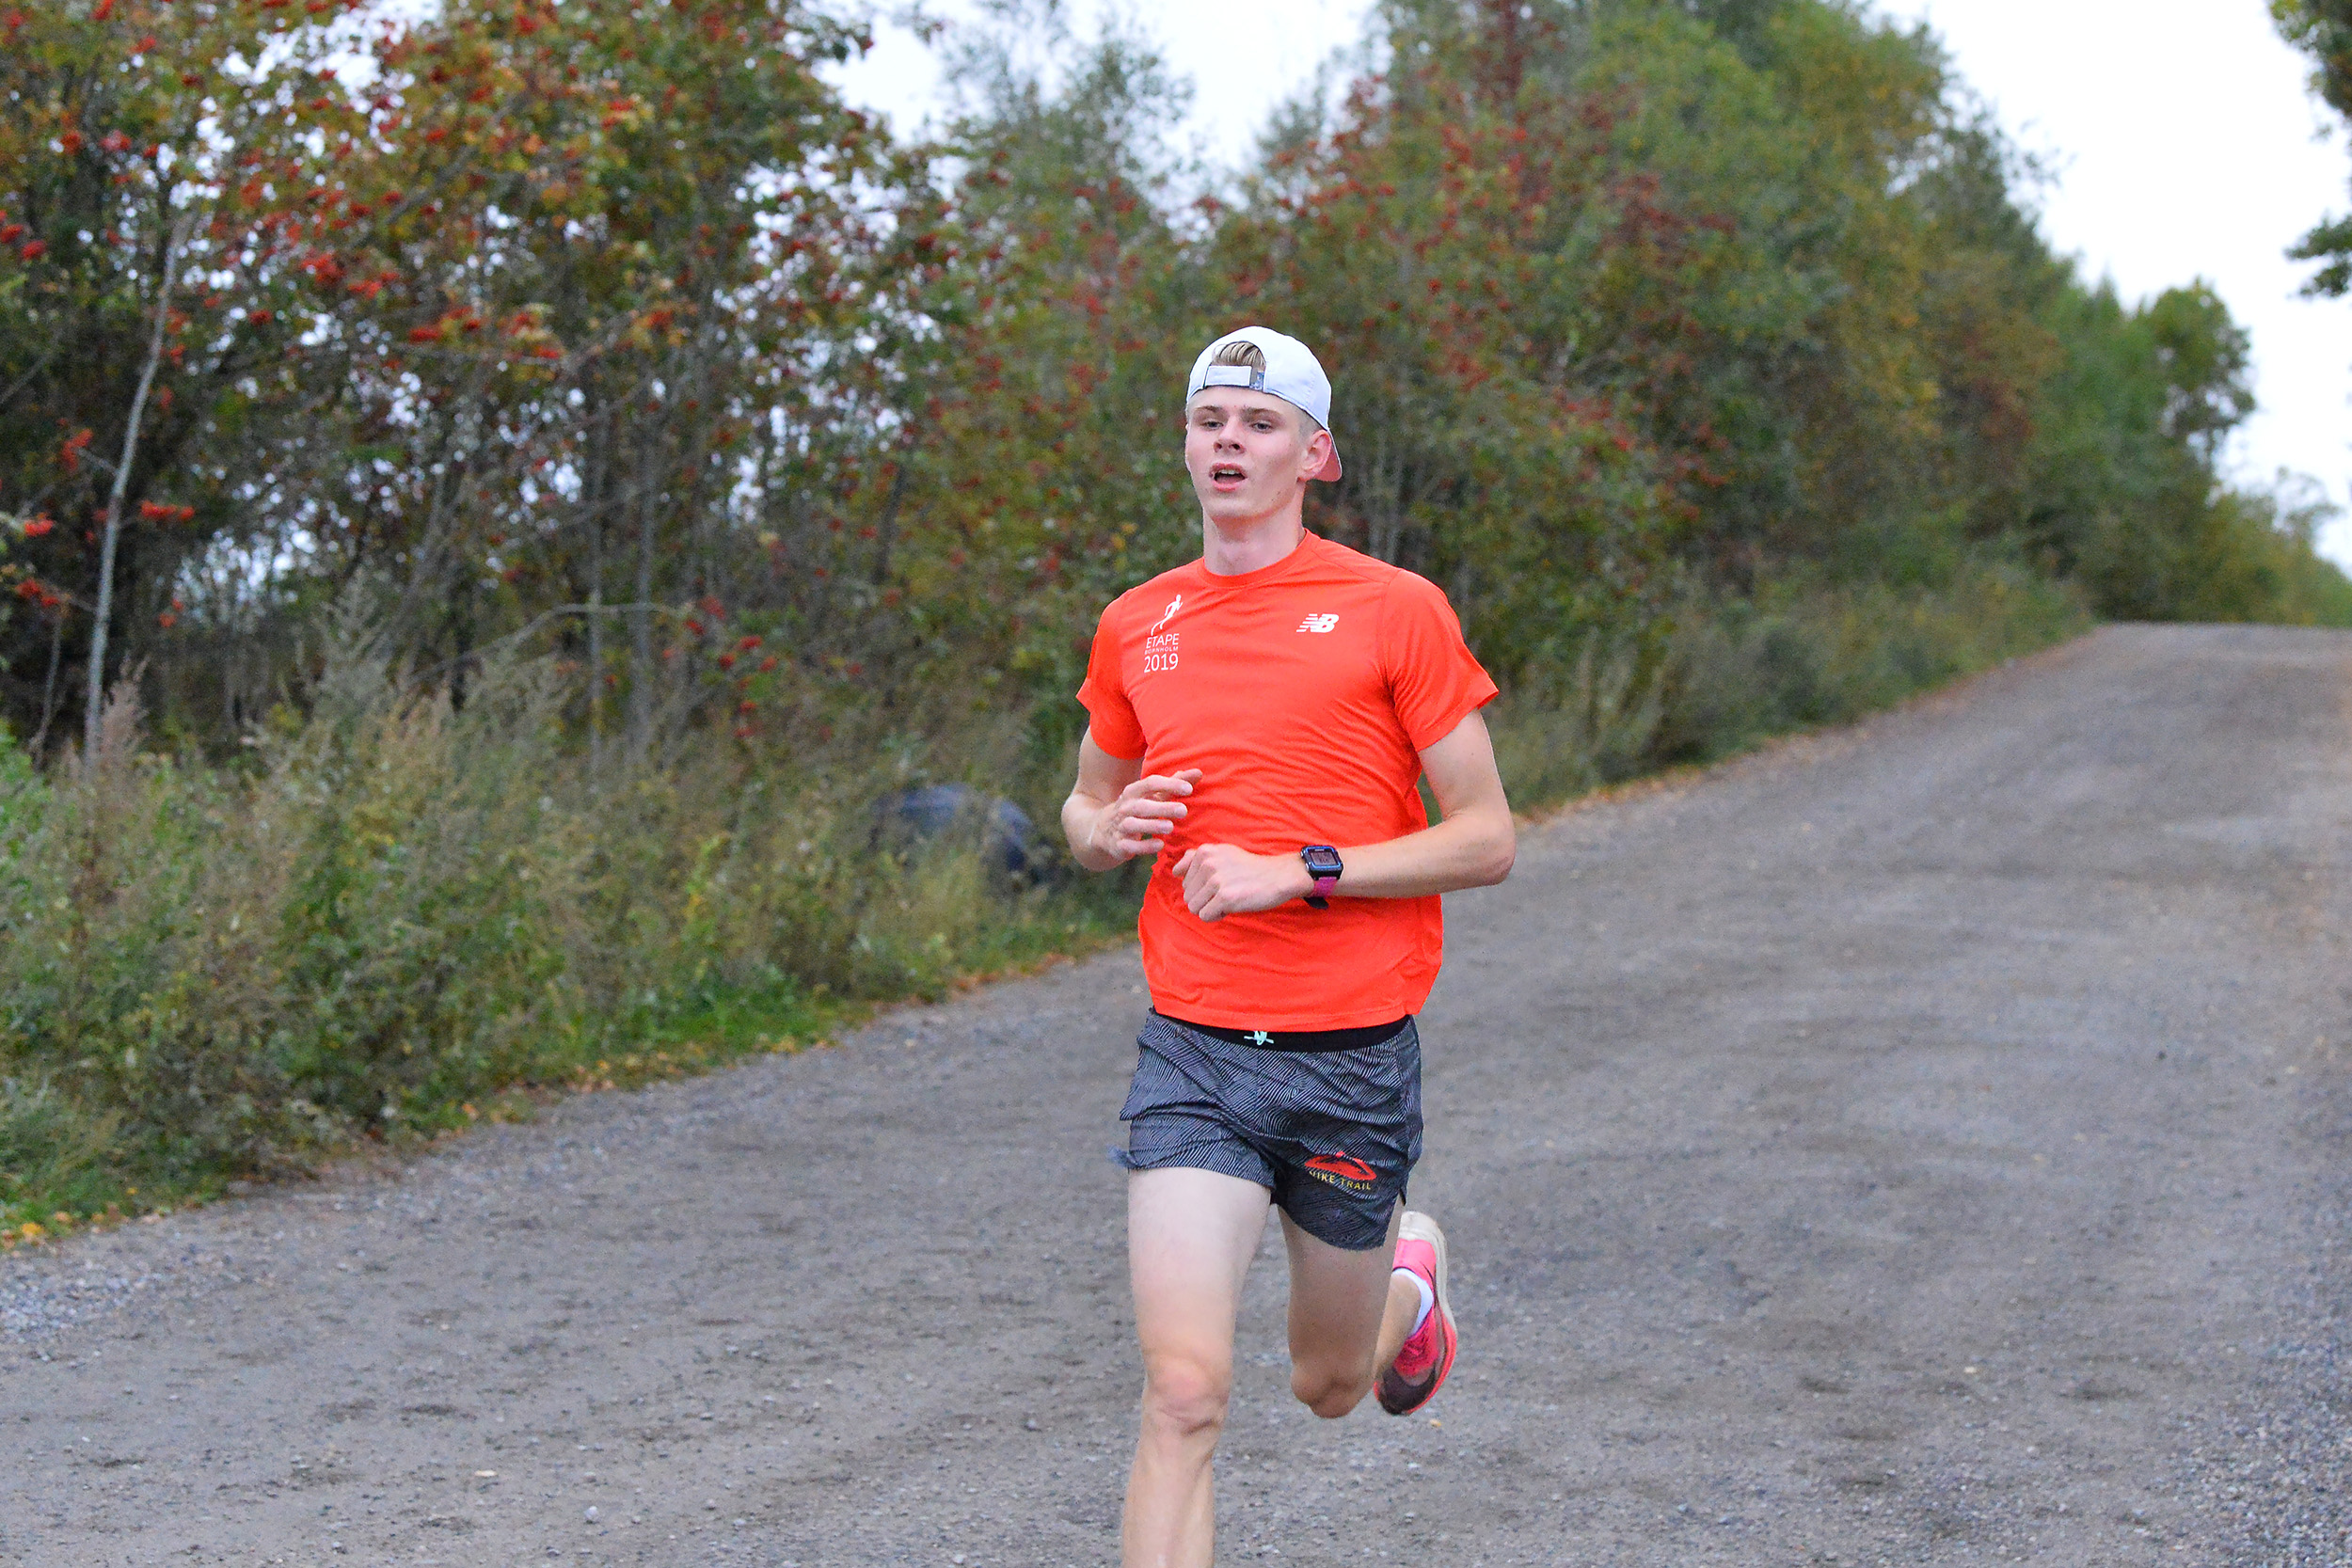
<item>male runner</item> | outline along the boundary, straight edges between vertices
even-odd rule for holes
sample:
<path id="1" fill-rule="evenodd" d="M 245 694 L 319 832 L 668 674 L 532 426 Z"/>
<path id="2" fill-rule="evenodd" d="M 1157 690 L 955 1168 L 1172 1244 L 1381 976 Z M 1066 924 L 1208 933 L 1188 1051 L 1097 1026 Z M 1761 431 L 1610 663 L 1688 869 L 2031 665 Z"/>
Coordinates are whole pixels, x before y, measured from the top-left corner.
<path id="1" fill-rule="evenodd" d="M 1281 1210 L 1292 1279 L 1289 1330 L 1295 1396 L 1327 1418 L 1347 1415 L 1373 1386 L 1392 1415 L 1420 1409 L 1446 1378 L 1455 1353 L 1442 1231 L 1401 1202 L 1422 1143 L 1419 1042 L 1414 1023 L 1442 957 L 1440 893 L 1502 881 L 1514 863 L 1514 826 L 1479 709 L 1496 695 L 1439 589 L 1420 578 L 1306 532 L 1301 515 L 1307 483 L 1340 478 L 1325 372 L 1298 341 L 1252 325 L 1214 341 L 1192 368 L 1185 406 L 1185 460 L 1202 510 L 1203 558 L 1122 594 L 1102 616 L 1081 697 L 1091 719 L 1063 822 L 1077 860 L 1092 871 L 1158 856 L 1139 924 L 1152 1001 L 1127 1103 L 1131 1274 L 1147 1382 L 1122 1528 L 1126 1568 L 1204 1568 L 1213 1559 L 1212 1455 L 1227 1409 L 1237 1302 L 1271 1202 Z M 1443 816 L 1429 828 L 1415 784 L 1425 775 Z"/>

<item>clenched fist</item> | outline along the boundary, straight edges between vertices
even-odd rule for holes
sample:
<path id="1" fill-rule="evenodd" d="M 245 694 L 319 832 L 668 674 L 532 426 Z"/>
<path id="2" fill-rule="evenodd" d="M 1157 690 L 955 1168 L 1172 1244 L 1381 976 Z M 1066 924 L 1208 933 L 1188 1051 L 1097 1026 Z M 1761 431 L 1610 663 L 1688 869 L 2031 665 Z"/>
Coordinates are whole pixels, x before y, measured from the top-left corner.
<path id="1" fill-rule="evenodd" d="M 1186 907 L 1203 921 L 1215 921 L 1228 914 L 1254 912 L 1275 908 L 1311 892 L 1314 883 L 1298 855 L 1257 855 L 1227 844 L 1213 844 L 1187 849 L 1171 870 L 1183 881 Z"/>

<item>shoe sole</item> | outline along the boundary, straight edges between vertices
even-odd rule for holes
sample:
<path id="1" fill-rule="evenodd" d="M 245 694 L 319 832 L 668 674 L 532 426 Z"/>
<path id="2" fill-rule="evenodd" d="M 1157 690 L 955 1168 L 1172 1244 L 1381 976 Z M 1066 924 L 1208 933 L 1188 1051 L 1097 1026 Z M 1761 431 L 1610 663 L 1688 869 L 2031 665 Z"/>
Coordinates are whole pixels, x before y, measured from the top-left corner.
<path id="1" fill-rule="evenodd" d="M 1458 1331 L 1450 1306 L 1448 1284 L 1448 1250 L 1443 1231 L 1429 1215 L 1408 1210 L 1401 1218 L 1398 1240 L 1415 1239 L 1430 1243 L 1436 1261 L 1433 1310 L 1440 1314 L 1447 1332 L 1448 1354 L 1436 1372 L 1426 1394 L 1406 1415 L 1421 1409 L 1434 1397 L 1449 1375 L 1458 1348 Z"/>

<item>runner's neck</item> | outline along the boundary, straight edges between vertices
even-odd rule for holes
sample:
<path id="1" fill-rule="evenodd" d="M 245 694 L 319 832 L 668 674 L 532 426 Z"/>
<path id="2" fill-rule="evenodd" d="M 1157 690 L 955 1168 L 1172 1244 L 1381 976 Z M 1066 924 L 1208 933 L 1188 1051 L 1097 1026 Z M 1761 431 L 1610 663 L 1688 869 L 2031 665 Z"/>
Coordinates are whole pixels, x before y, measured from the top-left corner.
<path id="1" fill-rule="evenodd" d="M 1306 534 L 1299 508 L 1293 507 L 1258 518 L 1225 524 L 1204 519 L 1203 566 L 1214 577 L 1237 577 L 1263 569 L 1288 558 L 1304 541 Z"/>

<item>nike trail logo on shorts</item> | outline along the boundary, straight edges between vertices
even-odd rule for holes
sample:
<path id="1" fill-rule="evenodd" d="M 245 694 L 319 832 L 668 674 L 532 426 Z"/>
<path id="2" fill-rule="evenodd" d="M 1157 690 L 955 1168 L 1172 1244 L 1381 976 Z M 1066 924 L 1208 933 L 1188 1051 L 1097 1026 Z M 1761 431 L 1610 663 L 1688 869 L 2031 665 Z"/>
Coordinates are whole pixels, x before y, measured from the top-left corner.
<path id="1" fill-rule="evenodd" d="M 1373 1191 L 1377 1180 L 1377 1172 L 1362 1161 L 1344 1153 L 1333 1152 L 1314 1156 L 1304 1162 L 1304 1168 L 1319 1180 L 1350 1192 L 1366 1193 Z"/>

